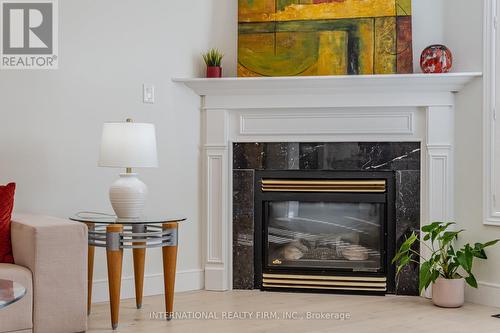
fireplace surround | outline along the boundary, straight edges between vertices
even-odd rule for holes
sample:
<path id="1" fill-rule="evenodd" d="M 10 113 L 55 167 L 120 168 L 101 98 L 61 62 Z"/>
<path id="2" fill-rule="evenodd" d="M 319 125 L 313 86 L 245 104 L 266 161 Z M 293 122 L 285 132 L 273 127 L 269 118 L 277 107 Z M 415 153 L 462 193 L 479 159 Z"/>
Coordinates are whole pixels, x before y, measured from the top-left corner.
<path id="1" fill-rule="evenodd" d="M 396 283 L 394 276 L 394 268 L 389 262 L 395 247 L 402 242 L 405 236 L 419 230 L 420 222 L 420 212 L 421 146 L 419 142 L 335 142 L 233 143 L 233 154 L 233 208 L 232 213 L 233 289 L 271 289 L 262 285 L 262 273 L 281 273 L 282 269 L 270 267 L 261 272 L 259 268 L 265 266 L 258 260 L 264 256 L 258 250 L 263 248 L 259 241 L 259 237 L 264 226 L 259 205 L 272 200 L 276 192 L 262 192 L 261 179 L 348 179 L 385 180 L 388 189 L 383 192 L 340 192 L 328 193 L 327 202 L 346 200 L 358 203 L 371 200 L 385 204 L 380 222 L 387 232 L 387 242 L 384 247 L 388 250 L 384 255 L 381 269 L 376 272 L 356 272 L 357 276 L 383 277 L 387 279 L 387 288 L 380 293 L 395 293 L 409 295 L 418 295 L 418 269 L 416 265 L 406 267 L 401 273 Z M 314 271 L 295 269 L 288 273 L 298 275 L 311 274 L 327 276 L 349 275 L 349 272 L 332 269 L 322 269 Z M 304 199 L 304 192 L 289 193 L 279 192 L 282 199 Z M 307 192 L 314 196 L 304 200 L 325 201 L 325 192 Z M 351 217 L 364 219 L 366 216 L 361 215 Z M 383 197 L 369 198 L 375 194 Z M 332 212 L 339 211 L 333 207 Z M 342 289 L 329 289 L 337 291 Z"/>
<path id="2" fill-rule="evenodd" d="M 235 143 L 248 144 L 258 151 L 259 145 L 254 143 L 267 143 L 269 152 L 255 154 L 253 158 L 267 154 L 278 158 L 273 163 L 285 163 L 280 159 L 281 143 L 291 144 L 290 151 L 301 149 L 304 157 L 287 161 L 291 166 L 298 162 L 301 168 L 314 167 L 315 163 L 331 163 L 335 158 L 335 154 L 326 159 L 320 157 L 326 150 L 317 148 L 315 143 L 372 142 L 419 143 L 421 151 L 420 194 L 419 220 L 422 225 L 437 220 L 447 221 L 454 220 L 454 111 L 455 93 L 461 91 L 468 83 L 481 76 L 481 73 L 450 73 L 430 75 L 419 74 L 316 77 L 248 78 L 196 79 L 173 79 L 174 82 L 184 84 L 201 97 L 201 147 L 202 163 L 201 221 L 203 239 L 204 285 L 207 290 L 230 290 L 234 288 L 233 245 L 234 211 L 240 209 L 232 202 L 235 196 L 254 192 L 242 191 L 233 195 L 233 182 L 246 182 L 244 178 L 233 177 L 236 172 L 251 173 L 253 168 L 246 170 L 233 168 L 234 156 L 238 154 Z M 401 175 L 406 175 L 410 169 L 400 170 Z M 191 92 L 178 90 L 187 97 Z M 396 210 L 396 214 L 405 215 L 405 211 Z M 240 219 L 249 219 L 245 214 L 240 214 Z M 302 143 L 302 147 L 296 147 L 293 143 Z M 250 242 L 241 238 L 240 242 Z M 395 164 L 402 162 L 394 159 Z M 254 186 L 253 177 L 250 186 Z M 396 170 L 396 187 L 398 182 Z"/>

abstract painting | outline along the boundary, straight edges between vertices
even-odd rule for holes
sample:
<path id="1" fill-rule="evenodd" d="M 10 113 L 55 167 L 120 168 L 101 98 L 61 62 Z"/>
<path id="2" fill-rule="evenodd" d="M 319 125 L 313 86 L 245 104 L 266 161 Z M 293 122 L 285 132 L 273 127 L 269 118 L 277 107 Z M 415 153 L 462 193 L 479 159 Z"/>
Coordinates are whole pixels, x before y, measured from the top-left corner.
<path id="1" fill-rule="evenodd" d="M 382 74 L 409 73 L 413 72 L 412 45 L 411 0 L 239 0 L 238 45 L 238 77 L 265 76 L 295 76 Z"/>

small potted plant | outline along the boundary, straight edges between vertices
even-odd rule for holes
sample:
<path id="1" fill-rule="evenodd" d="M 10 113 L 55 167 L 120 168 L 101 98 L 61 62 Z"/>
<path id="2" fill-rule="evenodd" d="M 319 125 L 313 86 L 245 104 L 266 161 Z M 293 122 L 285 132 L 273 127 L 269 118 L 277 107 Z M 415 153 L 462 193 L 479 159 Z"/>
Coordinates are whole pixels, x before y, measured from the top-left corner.
<path id="1" fill-rule="evenodd" d="M 221 64 L 223 56 L 223 54 L 217 49 L 212 49 L 207 52 L 208 53 L 203 54 L 203 58 L 205 62 L 207 67 L 206 76 L 208 78 L 218 78 L 222 77 L 222 69 Z"/>
<path id="2" fill-rule="evenodd" d="M 474 258 L 487 259 L 485 248 L 496 244 L 500 240 L 495 240 L 484 243 L 466 244 L 459 249 L 455 249 L 454 242 L 464 230 L 453 231 L 448 229 L 456 223 L 435 222 L 422 228 L 423 240 L 419 243 L 428 248 L 429 254 L 426 258 L 416 250 L 414 245 L 418 244 L 419 238 L 415 232 L 402 243 L 391 263 L 397 263 L 397 275 L 401 272 L 402 268 L 411 263 L 420 264 L 419 288 L 420 293 L 432 284 L 432 300 L 435 305 L 442 307 L 461 307 L 464 302 L 464 295 L 465 283 L 477 289 L 478 285 L 472 271 Z"/>

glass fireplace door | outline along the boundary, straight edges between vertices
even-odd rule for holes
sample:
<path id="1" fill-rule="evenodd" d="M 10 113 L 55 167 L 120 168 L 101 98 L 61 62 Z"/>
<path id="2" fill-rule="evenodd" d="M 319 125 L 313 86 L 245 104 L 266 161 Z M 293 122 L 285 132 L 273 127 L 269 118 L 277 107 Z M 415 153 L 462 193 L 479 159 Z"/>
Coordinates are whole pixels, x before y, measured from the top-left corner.
<path id="1" fill-rule="evenodd" d="M 304 201 L 268 201 L 266 205 L 267 220 L 264 241 L 267 247 L 266 255 L 267 267 L 274 268 L 280 267 L 294 269 L 333 269 L 341 271 L 374 272 L 383 271 L 384 233 L 384 204 L 379 203 L 308 202 Z"/>

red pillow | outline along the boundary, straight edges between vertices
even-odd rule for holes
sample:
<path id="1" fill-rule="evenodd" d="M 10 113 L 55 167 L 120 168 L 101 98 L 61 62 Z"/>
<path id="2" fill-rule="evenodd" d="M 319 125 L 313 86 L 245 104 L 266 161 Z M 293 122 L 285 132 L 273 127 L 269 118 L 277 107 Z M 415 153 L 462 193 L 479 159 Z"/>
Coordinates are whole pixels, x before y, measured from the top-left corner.
<path id="1" fill-rule="evenodd" d="M 12 252 L 11 239 L 10 228 L 11 222 L 11 218 L 14 202 L 15 183 L 10 183 L 5 186 L 0 186 L 0 263 L 14 263 L 14 260 Z"/>

